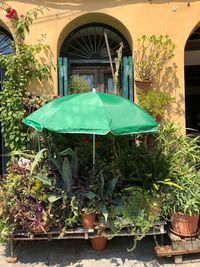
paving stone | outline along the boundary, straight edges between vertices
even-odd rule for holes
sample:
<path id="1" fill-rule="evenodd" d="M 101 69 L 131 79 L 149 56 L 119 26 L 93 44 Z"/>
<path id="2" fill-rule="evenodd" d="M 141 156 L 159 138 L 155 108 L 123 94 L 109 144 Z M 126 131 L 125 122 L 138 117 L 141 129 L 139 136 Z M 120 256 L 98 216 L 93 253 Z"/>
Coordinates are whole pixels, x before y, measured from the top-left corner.
<path id="1" fill-rule="evenodd" d="M 152 237 L 148 237 L 139 242 L 134 252 L 128 252 L 126 248 L 130 248 L 133 243 L 131 238 L 123 237 L 119 237 L 108 241 L 107 248 L 103 251 L 96 251 L 92 250 L 89 240 L 55 240 L 50 242 L 46 241 L 32 241 L 20 242 L 16 249 L 16 254 L 18 255 L 19 259 L 18 263 L 14 264 L 8 264 L 6 261 L 6 252 L 7 250 L 5 246 L 0 246 L 0 267 L 44 267 L 48 266 L 55 267 L 119 267 L 117 266 L 126 267 L 178 267 L 174 263 L 173 258 L 157 258 L 153 250 L 155 244 Z M 180 264 L 180 267 L 200 267 L 200 255 L 188 255 L 183 257 L 183 264 Z"/>

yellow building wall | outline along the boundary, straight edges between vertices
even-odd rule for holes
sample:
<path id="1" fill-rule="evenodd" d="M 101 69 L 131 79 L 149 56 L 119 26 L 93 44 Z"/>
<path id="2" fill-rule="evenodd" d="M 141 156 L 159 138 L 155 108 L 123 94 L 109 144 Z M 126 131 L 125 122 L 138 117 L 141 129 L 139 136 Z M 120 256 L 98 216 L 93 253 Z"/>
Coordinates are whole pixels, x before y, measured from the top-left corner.
<path id="1" fill-rule="evenodd" d="M 171 110 L 168 116 L 174 120 L 178 121 L 184 129 L 185 127 L 185 103 L 184 74 L 184 49 L 186 41 L 193 30 L 197 27 L 200 22 L 200 1 L 192 1 L 189 6 L 187 0 L 171 1 L 162 1 L 154 0 L 150 1 L 128 0 L 96 0 L 46 1 L 36 1 L 4 1 L 4 5 L 7 4 L 15 9 L 22 14 L 31 9 L 38 6 L 45 6 L 44 15 L 40 15 L 31 27 L 31 31 L 27 37 L 27 42 L 34 43 L 41 37 L 41 34 L 46 34 L 46 43 L 50 44 L 53 62 L 57 66 L 57 60 L 62 43 L 66 37 L 72 30 L 81 25 L 92 22 L 101 22 L 113 26 L 123 34 L 127 39 L 133 51 L 137 43 L 137 39 L 144 35 L 169 35 L 176 45 L 175 55 L 169 65 L 170 69 L 165 73 L 166 77 L 165 81 L 157 85 L 170 92 L 174 96 L 175 100 Z M 40 94 L 44 92 L 57 95 L 58 87 L 57 67 L 52 72 L 52 80 L 48 81 L 45 85 L 36 84 L 32 84 L 31 89 Z M 9 21 L 5 18 L 5 14 L 1 12 L 0 17 L 0 24 L 5 28 L 9 29 Z M 135 89 L 136 98 L 137 100 L 137 93 Z"/>

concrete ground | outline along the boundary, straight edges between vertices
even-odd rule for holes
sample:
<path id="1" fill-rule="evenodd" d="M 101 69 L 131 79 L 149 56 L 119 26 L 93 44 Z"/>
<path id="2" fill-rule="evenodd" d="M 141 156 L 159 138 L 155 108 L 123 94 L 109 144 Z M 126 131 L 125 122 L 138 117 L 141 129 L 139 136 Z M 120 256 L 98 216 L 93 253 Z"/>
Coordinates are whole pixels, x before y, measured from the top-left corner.
<path id="1" fill-rule="evenodd" d="M 147 237 L 138 243 L 136 250 L 133 252 L 128 252 L 127 249 L 131 247 L 132 243 L 131 237 L 116 237 L 108 241 L 107 247 L 104 251 L 98 252 L 91 249 L 89 240 L 54 240 L 49 242 L 47 241 L 22 241 L 17 244 L 15 251 L 19 259 L 17 263 L 13 264 L 6 263 L 6 256 L 7 250 L 6 246 L 0 246 L 0 267 L 43 267 L 47 266 L 56 267 L 112 267 L 116 266 L 133 267 L 157 267 L 161 266 L 166 267 L 200 267 L 200 254 L 184 256 L 183 259 L 183 263 L 175 265 L 173 262 L 173 258 L 157 258 L 153 250 L 155 243 L 152 237 Z"/>

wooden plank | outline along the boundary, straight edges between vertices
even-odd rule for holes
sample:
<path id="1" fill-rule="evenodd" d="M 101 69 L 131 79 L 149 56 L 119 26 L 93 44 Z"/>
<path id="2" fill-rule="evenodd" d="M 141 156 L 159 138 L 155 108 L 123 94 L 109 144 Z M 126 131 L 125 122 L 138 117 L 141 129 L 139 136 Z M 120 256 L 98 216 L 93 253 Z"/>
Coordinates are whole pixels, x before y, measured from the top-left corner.
<path id="1" fill-rule="evenodd" d="M 185 250 L 181 250 L 175 251 L 171 248 L 173 247 L 168 245 L 166 246 L 159 246 L 155 247 L 155 251 L 158 257 L 159 255 L 159 257 L 166 256 L 170 256 L 183 255 L 187 254 L 200 253 L 200 249 Z"/>
<path id="2" fill-rule="evenodd" d="M 8 235 L 7 238 L 9 240 L 42 240 L 61 239 L 86 238 L 86 239 L 92 237 L 97 236 L 97 231 L 94 229 L 87 229 L 83 227 L 76 227 L 78 228 L 68 229 L 63 228 L 65 229 L 60 230 L 56 228 L 54 228 L 49 231 L 45 233 L 44 232 L 40 233 L 31 233 L 26 230 L 22 229 L 15 229 L 12 234 Z M 167 223 L 164 221 L 157 221 L 152 228 L 146 235 L 158 235 L 162 234 L 166 232 L 163 226 Z M 112 232 L 109 226 L 107 224 L 106 226 L 106 230 L 105 230 L 108 235 L 112 237 L 117 236 L 129 236 L 133 235 L 131 232 L 131 228 L 134 226 L 128 225 L 121 230 L 120 233 L 114 234 Z M 140 235 L 140 232 L 138 232 L 137 235 Z"/>
<path id="3" fill-rule="evenodd" d="M 82 227 L 77 227 L 79 228 L 71 229 L 64 229 L 60 231 L 59 229 L 53 229 L 50 231 L 46 233 L 30 233 L 24 230 L 15 230 L 11 236 L 10 234 L 7 238 L 9 241 L 10 239 L 17 240 L 43 240 L 64 239 L 86 239 L 97 236 L 99 235 L 95 229 L 86 229 Z M 105 229 L 106 233 L 109 237 L 120 236 L 127 236 L 140 235 L 140 232 L 136 233 L 137 234 L 131 232 L 131 226 L 127 226 L 122 229 L 119 233 L 113 234 L 110 228 Z M 158 222 L 150 231 L 145 234 L 148 235 L 159 235 L 163 234 L 163 224 L 162 222 Z"/>
<path id="4" fill-rule="evenodd" d="M 63 59 L 64 58 L 60 57 L 58 59 L 58 82 L 59 92 L 58 92 L 61 97 L 63 96 Z"/>
<path id="5" fill-rule="evenodd" d="M 182 263 L 183 259 L 182 255 L 178 255 L 174 257 L 175 261 L 174 259 L 175 264 L 177 264 Z"/>

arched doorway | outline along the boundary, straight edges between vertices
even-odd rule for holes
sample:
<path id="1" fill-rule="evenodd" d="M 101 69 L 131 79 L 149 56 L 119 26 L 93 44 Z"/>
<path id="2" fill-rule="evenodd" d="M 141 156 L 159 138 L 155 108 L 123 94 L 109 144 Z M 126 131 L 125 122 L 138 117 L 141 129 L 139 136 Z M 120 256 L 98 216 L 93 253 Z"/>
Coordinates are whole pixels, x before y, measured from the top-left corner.
<path id="1" fill-rule="evenodd" d="M 71 75 L 78 75 L 84 78 L 89 84 L 91 89 L 96 87 L 96 90 L 105 92 L 112 93 L 113 89 L 113 83 L 111 63 L 112 63 L 115 69 L 115 59 L 117 56 L 117 51 L 120 47 L 120 43 L 123 43 L 122 56 L 122 61 L 119 72 L 119 89 L 120 93 L 131 99 L 133 98 L 132 65 L 131 49 L 127 40 L 118 30 L 108 25 L 101 23 L 90 23 L 79 27 L 72 31 L 65 39 L 61 47 L 59 58 L 59 92 L 61 96 L 67 94 L 66 87 Z M 107 36 L 107 42 L 105 41 Z M 110 58 L 108 57 L 110 52 Z"/>
<path id="2" fill-rule="evenodd" d="M 200 27 L 197 27 L 192 33 L 189 37 L 186 43 L 185 48 L 185 88 L 186 122 L 186 127 L 190 129 L 191 128 L 197 130 L 196 134 L 200 135 Z M 190 132 L 190 130 L 187 131 Z"/>
<path id="3" fill-rule="evenodd" d="M 8 54 L 13 53 L 12 42 L 12 38 L 10 34 L 5 30 L 1 27 L 0 28 L 0 53 L 3 54 L 7 55 Z M 7 152 L 5 147 L 3 137 L 1 131 L 1 125 L 0 127 L 0 174 L 1 176 L 4 172 L 6 168 L 6 161 L 5 157 L 1 156 L 3 155 Z M 3 82 L 5 74 L 5 70 L 4 66 L 0 65 L 0 90 L 2 90 Z"/>

